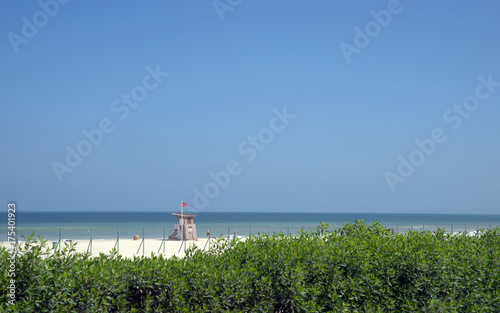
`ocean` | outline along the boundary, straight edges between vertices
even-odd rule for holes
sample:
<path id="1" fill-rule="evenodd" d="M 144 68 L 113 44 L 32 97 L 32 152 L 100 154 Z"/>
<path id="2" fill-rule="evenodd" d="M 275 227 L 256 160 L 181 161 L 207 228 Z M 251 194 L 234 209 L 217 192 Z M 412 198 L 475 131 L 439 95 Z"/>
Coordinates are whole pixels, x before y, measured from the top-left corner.
<path id="1" fill-rule="evenodd" d="M 237 236 L 246 237 L 265 233 L 270 234 L 281 232 L 287 234 L 295 234 L 301 230 L 314 230 L 322 222 L 326 222 L 332 230 L 338 228 L 347 223 L 352 223 L 361 219 L 368 223 L 379 221 L 385 226 L 399 233 L 405 232 L 409 230 L 422 230 L 433 231 L 441 227 L 449 232 L 472 232 L 480 228 L 488 229 L 500 225 L 500 215 L 476 214 L 402 214 L 380 213 L 289 213 L 199 212 L 194 219 L 196 226 L 198 237 L 206 237 L 208 229 L 212 237 L 221 237 L 233 236 L 235 231 Z M 173 227 L 176 222 L 176 217 L 167 212 L 17 212 L 15 222 L 16 229 L 19 240 L 33 233 L 35 237 L 39 236 L 47 240 L 68 239 L 82 240 L 91 238 L 96 239 L 130 239 L 137 235 L 143 238 L 163 238 Z M 0 219 L 0 241 L 7 241 L 8 223 L 7 214 L 1 214 Z"/>

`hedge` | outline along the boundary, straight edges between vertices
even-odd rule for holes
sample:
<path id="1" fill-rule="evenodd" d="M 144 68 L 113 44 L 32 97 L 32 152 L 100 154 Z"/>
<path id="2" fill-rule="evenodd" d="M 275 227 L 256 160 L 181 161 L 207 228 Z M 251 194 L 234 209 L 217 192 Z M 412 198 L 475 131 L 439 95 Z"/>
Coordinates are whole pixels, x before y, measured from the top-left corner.
<path id="1" fill-rule="evenodd" d="M 45 240 L 31 236 L 23 242 L 16 260 L 16 302 L 9 306 L 7 294 L 9 262 L 9 251 L 4 248 L 0 249 L 0 311 L 5 312 L 500 312 L 500 232 L 499 228 L 478 231 L 475 235 L 447 233 L 441 229 L 433 232 L 415 231 L 396 235 L 376 221 L 369 226 L 362 221 L 357 221 L 332 231 L 323 222 L 314 232 L 301 232 L 291 237 L 283 234 L 255 236 L 243 240 L 228 241 L 221 238 L 207 251 L 188 248 L 185 259 L 174 257 L 166 259 L 160 255 L 146 257 L 124 258 L 112 251 L 109 255 L 102 254 L 96 257 L 75 252 L 72 245 L 58 253 L 51 252 Z"/>

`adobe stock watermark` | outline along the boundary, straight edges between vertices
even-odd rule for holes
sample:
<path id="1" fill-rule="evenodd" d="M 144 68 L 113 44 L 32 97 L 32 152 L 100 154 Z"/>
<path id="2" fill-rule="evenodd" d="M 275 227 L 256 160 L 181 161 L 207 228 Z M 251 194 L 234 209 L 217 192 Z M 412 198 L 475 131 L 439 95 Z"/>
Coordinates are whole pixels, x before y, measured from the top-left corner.
<path id="1" fill-rule="evenodd" d="M 32 18 L 28 18 L 24 16 L 21 18 L 22 24 L 21 28 L 20 33 L 8 32 L 7 37 L 16 55 L 19 51 L 19 46 L 22 44 L 28 44 L 30 39 L 32 39 L 38 34 L 39 30 L 47 25 L 50 19 L 55 17 L 59 13 L 61 5 L 64 5 L 70 2 L 70 0 L 39 0 L 38 5 L 42 9 L 33 14 Z"/>
<path id="2" fill-rule="evenodd" d="M 9 256 L 7 259 L 8 263 L 7 269 L 7 277 L 10 279 L 6 279 L 5 283 L 7 284 L 6 288 L 8 301 L 6 302 L 10 305 L 15 305 L 16 299 L 16 263 L 15 263 L 17 252 L 17 235 L 16 224 L 17 206 L 16 202 L 9 202 L 7 206 L 7 215 L 8 219 L 7 226 L 7 241 L 10 245 L 10 249 L 8 250 Z"/>
<path id="3" fill-rule="evenodd" d="M 274 139 L 276 134 L 282 132 L 291 122 L 297 115 L 286 112 L 288 107 L 284 106 L 281 111 L 273 109 L 274 116 L 270 120 L 268 126 L 263 128 L 254 136 L 249 136 L 236 147 L 237 152 L 248 164 L 255 160 L 259 153 L 263 151 Z M 210 200 L 216 198 L 220 193 L 224 189 L 229 185 L 231 178 L 240 174 L 243 170 L 243 166 L 236 160 L 229 160 L 226 164 L 225 168 L 217 172 L 212 171 L 208 173 L 210 180 L 204 185 L 202 189 L 194 188 L 193 191 L 194 195 L 192 201 L 194 208 L 199 211 L 203 209 L 209 204 Z"/>
<path id="4" fill-rule="evenodd" d="M 115 130 L 116 126 L 111 118 L 103 118 L 97 123 L 97 127 L 89 130 L 85 129 L 81 131 L 83 138 L 73 147 L 68 144 L 65 148 L 67 153 L 62 163 L 55 161 L 51 164 L 53 170 L 59 182 L 63 181 L 63 175 L 72 173 L 74 169 L 80 165 L 85 157 L 87 157 L 93 152 L 94 148 L 100 145 L 103 141 L 105 136 L 110 134 Z M 112 101 L 110 105 L 110 110 L 115 113 L 117 118 L 122 121 L 129 117 L 131 111 L 137 109 L 141 103 L 145 101 L 149 93 L 157 88 L 170 73 L 162 72 L 158 64 L 155 69 L 148 66 L 145 69 L 147 73 L 142 79 L 141 83 L 132 88 L 129 93 L 123 94 L 118 98 Z"/>
<path id="5" fill-rule="evenodd" d="M 417 167 L 422 166 L 427 158 L 434 154 L 437 151 L 438 145 L 446 141 L 448 137 L 445 130 L 441 128 L 435 128 L 431 133 L 429 137 L 422 140 L 416 139 L 414 142 L 416 147 L 406 158 L 401 155 L 397 157 L 399 162 L 396 173 L 389 171 L 384 172 L 384 177 L 390 190 L 394 193 L 397 183 L 404 183 L 409 177 L 413 175 Z M 495 91 L 497 87 L 500 87 L 500 81 L 494 81 L 491 73 L 487 78 L 480 76 L 478 78 L 479 84 L 475 87 L 473 95 L 469 95 L 463 99 L 462 103 L 455 103 L 452 108 L 446 110 L 443 114 L 443 121 L 454 131 L 460 128 L 464 120 L 469 118 L 473 113 L 479 109 L 481 102 L 487 100 Z"/>
<path id="6" fill-rule="evenodd" d="M 372 39 L 377 37 L 381 33 L 382 29 L 387 27 L 391 22 L 394 15 L 398 15 L 404 10 L 399 0 L 389 0 L 387 4 L 387 9 L 383 9 L 378 11 L 371 10 L 370 13 L 373 19 L 367 22 L 363 28 L 357 26 L 353 28 L 355 33 L 353 40 L 353 44 L 346 43 L 344 41 L 339 44 L 340 49 L 346 59 L 347 63 L 351 63 L 353 54 L 360 54 L 364 48 L 365 48 L 370 44 Z"/>
<path id="7" fill-rule="evenodd" d="M 224 20 L 224 14 L 226 14 L 226 12 L 231 12 L 245 0 L 214 0 L 212 4 L 221 22 L 225 21 Z"/>

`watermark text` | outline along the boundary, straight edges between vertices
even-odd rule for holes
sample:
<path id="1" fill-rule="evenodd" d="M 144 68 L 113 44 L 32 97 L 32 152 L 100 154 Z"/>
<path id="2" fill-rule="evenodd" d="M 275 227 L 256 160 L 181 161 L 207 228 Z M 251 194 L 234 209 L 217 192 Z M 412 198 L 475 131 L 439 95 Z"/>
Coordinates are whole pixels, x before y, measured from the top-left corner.
<path id="1" fill-rule="evenodd" d="M 389 171 L 384 172 L 384 177 L 390 190 L 394 192 L 397 184 L 404 183 L 409 177 L 415 173 L 416 168 L 423 165 L 426 159 L 436 152 L 438 144 L 444 143 L 449 138 L 445 130 L 441 128 L 435 128 L 431 133 L 430 137 L 422 140 L 416 139 L 414 142 L 417 148 L 410 152 L 407 158 L 401 155 L 398 156 L 398 164 L 396 173 Z M 481 76 L 477 77 L 479 82 L 475 88 L 474 93 L 464 98 L 462 102 L 453 104 L 452 108 L 446 110 L 442 116 L 444 122 L 448 124 L 452 131 L 459 129 L 465 119 L 471 117 L 472 113 L 479 109 L 481 102 L 486 100 L 495 92 L 496 88 L 500 87 L 500 81 L 494 81 L 491 73 L 487 78 Z"/>
<path id="2" fill-rule="evenodd" d="M 212 4 L 221 22 L 223 22 L 225 18 L 224 16 L 227 12 L 231 12 L 245 0 L 214 0 Z"/>
<path id="3" fill-rule="evenodd" d="M 8 305 L 14 305 L 16 300 L 16 267 L 17 241 L 16 220 L 17 208 L 17 204 L 14 202 L 9 202 L 7 206 L 8 221 L 7 230 L 7 236 L 8 242 L 10 246 L 9 253 L 9 257 L 7 258 L 8 264 L 8 269 L 7 274 L 8 278 L 6 282 L 7 284 L 7 288 Z"/>
<path id="4" fill-rule="evenodd" d="M 348 63 L 351 63 L 353 54 L 360 54 L 364 48 L 365 48 L 371 43 L 372 39 L 377 37 L 385 27 L 386 28 L 391 23 L 393 16 L 400 14 L 404 10 L 399 0 L 389 0 L 386 7 L 388 9 L 383 9 L 378 11 L 372 10 L 370 13 L 373 19 L 366 23 L 363 29 L 357 26 L 353 28 L 355 33 L 352 44 L 344 42 L 344 41 L 339 44 L 340 49 Z"/>
<path id="5" fill-rule="evenodd" d="M 71 0 L 39 0 L 38 5 L 42 9 L 33 14 L 32 18 L 23 17 L 21 18 L 22 24 L 21 29 L 19 33 L 10 32 L 6 35 L 15 53 L 18 53 L 20 45 L 24 44 L 28 44 L 30 39 L 32 39 L 38 34 L 39 30 L 47 25 L 50 19 L 55 17 L 59 12 L 60 6 L 66 4 Z"/>
<path id="6" fill-rule="evenodd" d="M 274 116 L 269 121 L 268 127 L 265 127 L 259 130 L 256 135 L 249 136 L 239 144 L 236 149 L 247 163 L 253 162 L 261 151 L 262 151 L 274 140 L 275 134 L 282 132 L 291 122 L 297 115 L 286 112 L 288 107 L 284 106 L 281 111 L 273 109 Z M 225 168 L 216 172 L 212 171 L 208 173 L 210 180 L 200 189 L 196 188 L 192 189 L 194 194 L 192 202 L 195 209 L 199 211 L 203 209 L 210 203 L 210 199 L 216 198 L 222 190 L 228 186 L 232 177 L 240 174 L 243 170 L 241 163 L 236 160 L 231 160 L 226 163 Z"/>
<path id="7" fill-rule="evenodd" d="M 51 165 L 54 172 L 59 182 L 62 182 L 64 178 L 63 175 L 71 173 L 77 167 L 82 163 L 84 158 L 88 156 L 93 152 L 95 147 L 99 146 L 103 141 L 105 136 L 110 134 L 115 130 L 116 126 L 111 118 L 103 118 L 97 123 L 97 127 L 88 130 L 84 128 L 81 132 L 84 138 L 73 147 L 69 145 L 65 146 L 66 154 L 63 162 L 54 161 Z M 160 66 L 157 64 L 155 70 L 148 65 L 145 69 L 147 73 L 143 78 L 141 83 L 132 88 L 129 93 L 123 94 L 118 98 L 112 101 L 110 105 L 111 111 L 116 114 L 118 119 L 123 121 L 130 116 L 131 112 L 139 107 L 141 103 L 145 101 L 149 93 L 157 88 L 170 73 L 161 71 Z"/>

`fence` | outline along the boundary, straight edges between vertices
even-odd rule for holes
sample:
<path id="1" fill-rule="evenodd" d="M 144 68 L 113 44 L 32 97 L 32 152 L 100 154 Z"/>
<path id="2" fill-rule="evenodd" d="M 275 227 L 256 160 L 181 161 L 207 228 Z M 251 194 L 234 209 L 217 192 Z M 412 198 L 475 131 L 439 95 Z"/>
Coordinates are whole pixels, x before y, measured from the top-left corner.
<path id="1" fill-rule="evenodd" d="M 115 242 L 109 250 L 115 249 L 120 254 L 120 241 L 133 239 L 137 234 L 140 238 L 138 247 L 134 255 L 145 255 L 146 244 L 150 244 L 147 251 L 152 252 L 151 243 L 146 240 L 155 240 L 154 252 L 158 254 L 165 253 L 167 242 L 173 242 L 167 238 L 170 228 L 159 228 L 129 227 L 123 228 L 95 227 L 91 228 L 79 226 L 75 227 L 65 226 L 67 227 L 17 227 L 18 241 L 23 241 L 22 237 L 26 237 L 32 234 L 52 242 L 52 250 L 60 251 L 64 243 L 75 241 L 86 244 L 85 252 L 93 253 L 94 245 L 96 241 L 106 240 Z M 209 225 L 197 224 L 198 231 L 198 238 L 202 238 L 203 244 L 197 246 L 201 249 L 208 249 L 212 241 L 205 238 L 220 238 L 231 239 L 235 236 L 241 238 L 266 234 L 271 235 L 281 233 L 288 235 L 294 235 L 301 231 L 314 231 L 320 224 L 294 224 L 290 225 L 276 224 L 257 224 Z M 383 224 L 386 228 L 391 229 L 395 233 L 404 233 L 408 231 L 435 231 L 443 228 L 446 232 L 453 233 L 466 232 L 472 234 L 480 229 L 489 229 L 500 226 L 498 223 L 439 223 L 399 224 Z M 180 252 L 182 248 L 186 249 L 186 243 L 177 240 Z M 329 225 L 330 230 L 341 228 L 343 224 Z M 7 231 L 0 228 L 0 232 L 7 233 Z M 202 231 L 208 229 L 207 235 Z M 155 247 L 159 243 L 158 249 Z"/>

